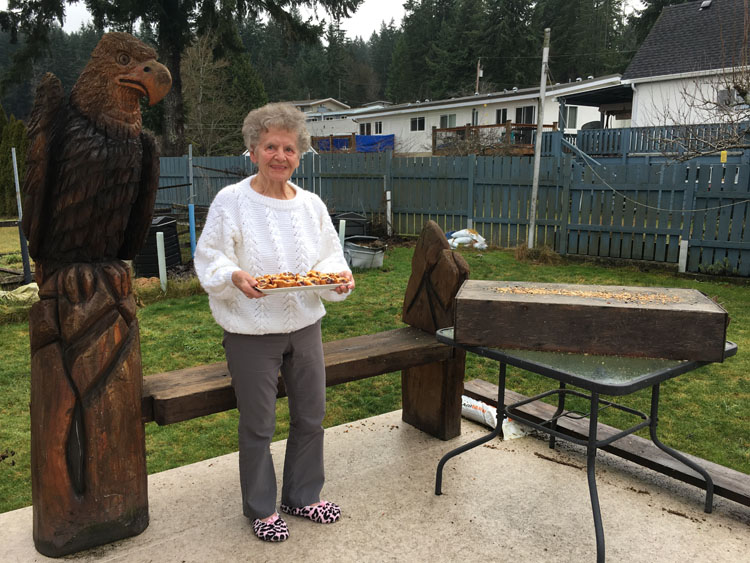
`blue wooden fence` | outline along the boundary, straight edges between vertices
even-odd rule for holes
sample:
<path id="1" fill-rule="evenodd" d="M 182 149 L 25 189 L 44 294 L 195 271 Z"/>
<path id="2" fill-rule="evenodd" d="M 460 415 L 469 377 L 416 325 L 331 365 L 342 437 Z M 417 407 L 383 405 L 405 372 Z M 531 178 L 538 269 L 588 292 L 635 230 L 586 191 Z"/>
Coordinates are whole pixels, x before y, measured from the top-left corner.
<path id="1" fill-rule="evenodd" d="M 711 162 L 716 159 L 711 153 L 717 145 L 716 139 L 729 138 L 745 139 L 745 149 L 728 150 L 727 164 L 750 163 L 750 135 L 750 123 L 745 122 L 737 124 L 719 124 L 681 125 L 611 129 L 580 130 L 569 140 L 585 153 L 597 159 L 609 159 L 616 158 L 628 163 L 639 162 L 663 162 L 672 160 L 688 152 L 692 154 L 707 154 L 693 159 L 697 162 Z M 543 154 L 556 155 L 557 144 L 553 138 L 561 133 L 546 133 L 543 142 Z"/>
<path id="2" fill-rule="evenodd" d="M 561 253 L 676 263 L 680 260 L 680 241 L 687 241 L 686 269 L 694 272 L 711 270 L 750 276 L 750 164 L 720 164 L 717 156 L 712 163 L 622 163 L 616 159 L 600 166 L 580 163 L 569 157 L 542 157 L 537 202 L 536 241 Z M 386 192 L 391 193 L 393 230 L 399 235 L 418 235 L 427 220 L 435 220 L 446 232 L 473 226 L 490 244 L 509 249 L 527 241 L 533 166 L 532 157 L 451 157 L 393 158 L 390 153 L 306 155 L 292 178 L 298 185 L 321 196 L 332 213 L 358 212 L 385 224 Z M 194 204 L 208 206 L 220 188 L 252 173 L 252 165 L 247 157 L 194 158 Z M 162 170 L 157 206 L 189 203 L 188 171 L 186 158 L 161 158 Z"/>

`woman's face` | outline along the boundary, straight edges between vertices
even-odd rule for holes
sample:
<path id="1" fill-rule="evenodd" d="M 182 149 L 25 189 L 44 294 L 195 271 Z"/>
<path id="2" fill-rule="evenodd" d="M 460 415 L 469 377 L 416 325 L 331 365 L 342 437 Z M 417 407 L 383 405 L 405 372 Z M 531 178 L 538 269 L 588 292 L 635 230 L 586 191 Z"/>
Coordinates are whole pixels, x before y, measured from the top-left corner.
<path id="1" fill-rule="evenodd" d="M 258 166 L 258 174 L 271 182 L 285 182 L 289 180 L 294 170 L 299 166 L 300 156 L 297 146 L 297 134 L 284 129 L 272 128 L 262 133 L 258 144 L 254 146 L 250 154 L 251 161 Z"/>

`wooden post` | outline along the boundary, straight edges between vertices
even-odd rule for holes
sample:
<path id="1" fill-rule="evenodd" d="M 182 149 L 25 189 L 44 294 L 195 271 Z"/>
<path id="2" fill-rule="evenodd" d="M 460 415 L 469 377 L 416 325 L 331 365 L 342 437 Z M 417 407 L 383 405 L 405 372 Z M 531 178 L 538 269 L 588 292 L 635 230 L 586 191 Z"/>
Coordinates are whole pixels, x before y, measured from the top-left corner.
<path id="1" fill-rule="evenodd" d="M 461 255 L 451 251 L 444 233 L 436 223 L 430 220 L 425 225 L 416 246 L 412 262 L 412 272 L 405 295 L 402 317 L 404 322 L 433 334 L 436 330 L 453 324 L 456 294 L 469 274 L 469 267 Z M 402 371 L 402 392 L 403 420 L 426 432 L 446 440 L 460 434 L 461 401 L 465 363 L 465 353 L 455 350 L 452 359 Z"/>
<path id="2" fill-rule="evenodd" d="M 529 249 L 533 249 L 535 245 L 537 214 L 539 177 L 541 153 L 542 149 L 543 126 L 548 57 L 550 41 L 550 28 L 545 28 L 541 74 L 538 116 L 537 120 L 533 167 L 533 172 L 529 218 L 529 225 L 527 235 L 527 245 Z"/>
<path id="3" fill-rule="evenodd" d="M 561 157 L 563 165 L 559 168 L 562 172 L 562 191 L 559 209 L 559 214 L 558 239 L 557 243 L 558 253 L 563 256 L 567 254 L 568 225 L 569 223 L 569 210 L 570 190 L 572 179 L 572 157 L 566 155 Z"/>
<path id="4" fill-rule="evenodd" d="M 16 155 L 16 150 L 13 146 L 11 150 L 12 158 L 12 163 L 14 175 L 15 190 L 18 215 L 18 224 L 19 238 L 22 256 L 23 268 L 24 284 L 30 284 L 32 281 L 30 266 L 30 259 L 27 242 L 25 235 L 22 228 L 22 221 L 23 215 L 20 188 Z"/>
<path id="5" fill-rule="evenodd" d="M 29 320 L 31 348 L 31 459 L 34 544 L 39 552 L 48 556 L 57 557 L 140 533 L 149 525 L 144 427 L 141 421 L 142 371 L 135 300 L 131 291 L 130 269 L 123 262 L 116 261 L 96 264 L 72 263 L 40 283 L 40 301 L 31 308 Z"/>
<path id="6" fill-rule="evenodd" d="M 467 228 L 471 229 L 473 228 L 474 208 L 474 179 L 476 167 L 476 154 L 470 154 L 467 158 L 468 173 L 467 184 Z"/>
<path id="7" fill-rule="evenodd" d="M 505 143 L 508 148 L 512 145 L 512 124 L 511 120 L 507 120 L 504 125 L 505 127 L 505 140 L 504 138 Z"/>
<path id="8" fill-rule="evenodd" d="M 461 416 L 463 384 L 465 369 L 465 351 L 456 349 L 452 360 L 412 368 L 402 371 L 402 419 L 419 429 L 443 440 L 448 440 L 461 434 Z"/>

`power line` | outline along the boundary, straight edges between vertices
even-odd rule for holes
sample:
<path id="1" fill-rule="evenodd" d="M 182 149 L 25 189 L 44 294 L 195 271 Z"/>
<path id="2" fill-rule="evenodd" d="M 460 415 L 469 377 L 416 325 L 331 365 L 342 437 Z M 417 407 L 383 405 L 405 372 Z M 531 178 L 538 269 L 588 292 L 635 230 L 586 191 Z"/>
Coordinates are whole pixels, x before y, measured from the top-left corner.
<path id="1" fill-rule="evenodd" d="M 637 206 L 662 212 L 679 213 L 692 213 L 702 211 L 712 211 L 731 207 L 742 204 L 749 203 L 750 199 L 746 199 L 727 204 L 702 208 L 684 209 L 678 209 L 664 208 L 643 203 L 636 200 L 626 195 L 622 192 L 614 187 L 602 177 L 590 163 L 584 157 L 584 163 L 592 172 L 609 190 Z M 721 193 L 717 192 L 716 196 L 710 199 L 727 199 L 721 197 Z M 607 167 L 603 166 L 604 170 Z"/>

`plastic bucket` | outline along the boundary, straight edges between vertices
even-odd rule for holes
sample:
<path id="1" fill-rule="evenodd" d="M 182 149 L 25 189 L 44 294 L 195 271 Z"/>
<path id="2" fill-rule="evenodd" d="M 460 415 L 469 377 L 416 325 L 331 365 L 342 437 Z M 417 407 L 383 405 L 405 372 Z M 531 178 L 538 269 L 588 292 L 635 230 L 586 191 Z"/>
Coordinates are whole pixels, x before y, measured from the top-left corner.
<path id="1" fill-rule="evenodd" d="M 382 267 L 384 254 L 386 247 L 385 245 L 378 248 L 371 248 L 365 245 L 379 239 L 377 237 L 365 236 L 358 236 L 346 239 L 344 246 L 344 254 L 348 264 L 352 268 L 360 268 L 364 269 L 371 268 L 378 268 Z"/>

